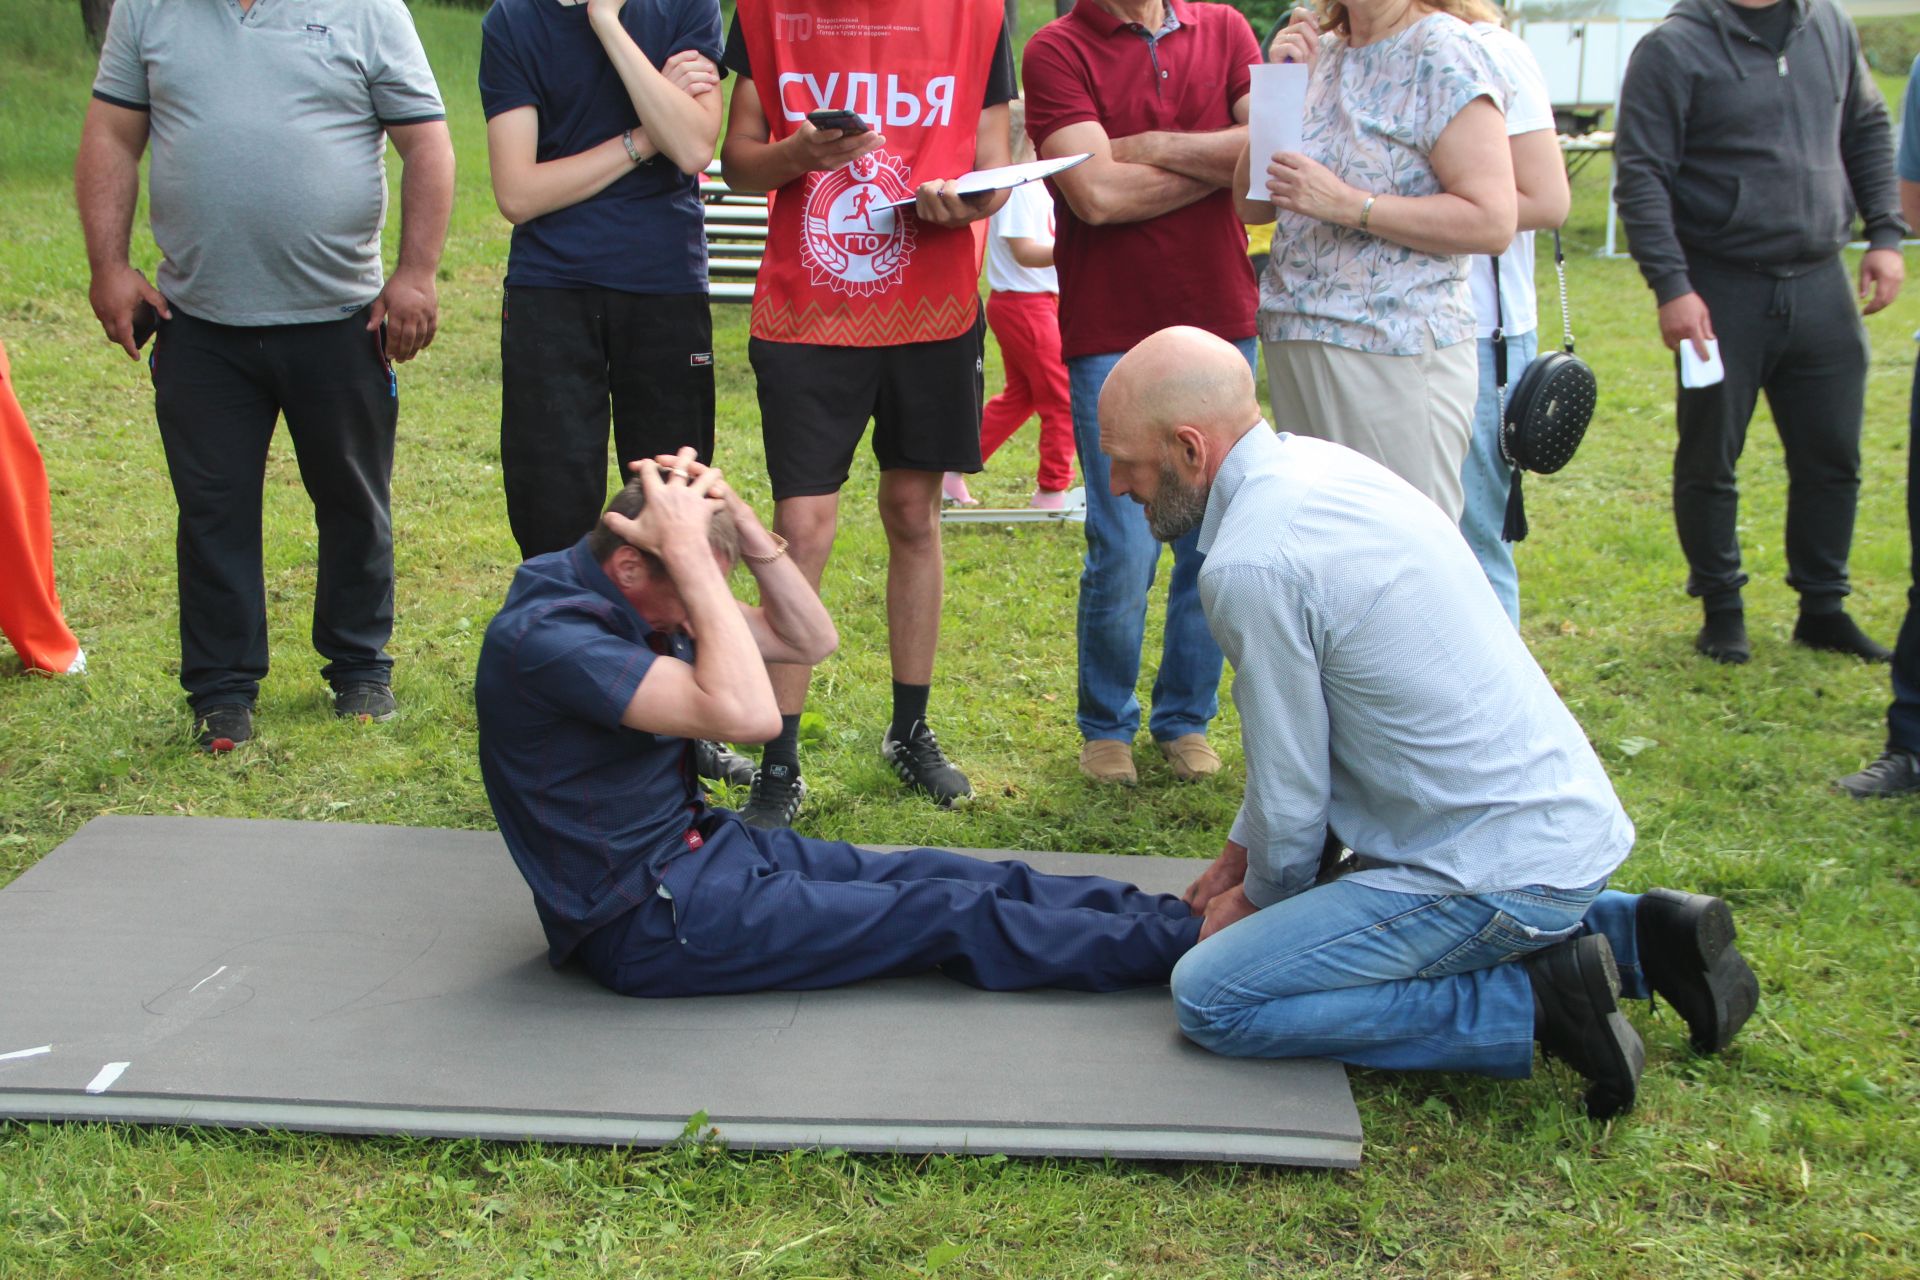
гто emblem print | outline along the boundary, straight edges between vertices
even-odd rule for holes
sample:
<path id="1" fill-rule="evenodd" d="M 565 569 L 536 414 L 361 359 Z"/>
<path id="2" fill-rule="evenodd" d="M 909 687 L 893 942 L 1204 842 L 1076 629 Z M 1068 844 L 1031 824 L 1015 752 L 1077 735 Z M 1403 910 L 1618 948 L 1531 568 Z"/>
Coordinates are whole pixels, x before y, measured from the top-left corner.
<path id="1" fill-rule="evenodd" d="M 883 150 L 866 155 L 831 173 L 809 175 L 802 254 L 814 283 L 854 297 L 874 295 L 885 291 L 901 274 L 915 247 L 914 223 L 890 205 L 913 196 L 909 168 Z"/>

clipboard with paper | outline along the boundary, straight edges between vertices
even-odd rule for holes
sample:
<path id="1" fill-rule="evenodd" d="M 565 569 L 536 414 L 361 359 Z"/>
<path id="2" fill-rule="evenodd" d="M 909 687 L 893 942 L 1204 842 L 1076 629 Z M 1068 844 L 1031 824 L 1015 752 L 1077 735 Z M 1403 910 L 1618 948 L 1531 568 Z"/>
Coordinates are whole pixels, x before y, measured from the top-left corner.
<path id="1" fill-rule="evenodd" d="M 1090 152 L 1039 160 L 972 171 L 962 175 L 954 181 L 960 196 L 981 194 L 1014 187 L 1053 176 L 1074 167 L 1090 158 Z M 914 203 L 914 196 L 889 202 L 885 207 L 903 207 Z"/>

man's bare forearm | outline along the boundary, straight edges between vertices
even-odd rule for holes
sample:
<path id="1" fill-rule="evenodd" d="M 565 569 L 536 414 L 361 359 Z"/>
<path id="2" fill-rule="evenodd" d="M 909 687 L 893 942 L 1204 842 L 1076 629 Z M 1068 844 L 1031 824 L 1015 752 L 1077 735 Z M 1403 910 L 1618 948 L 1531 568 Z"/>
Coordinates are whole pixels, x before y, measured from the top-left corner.
<path id="1" fill-rule="evenodd" d="M 121 141 L 101 130 L 90 128 L 84 131 L 75 166 L 75 195 L 90 267 L 95 272 L 128 264 L 131 228 L 138 197 L 140 151 L 129 152 Z"/>
<path id="2" fill-rule="evenodd" d="M 1205 182 L 1150 165 L 1123 163 L 1096 157 L 1067 174 L 1093 169 L 1071 182 L 1061 182 L 1070 206 L 1081 220 L 1093 225 L 1125 224 L 1148 220 L 1181 209 L 1211 194 L 1215 188 Z"/>
<path id="3" fill-rule="evenodd" d="M 714 107 L 707 107 L 672 83 L 650 62 L 615 17 L 602 18 L 596 11 L 590 18 L 603 47 L 620 78 L 642 123 L 646 125 L 654 145 L 683 172 L 691 174 L 703 171 L 712 158 L 719 134 L 718 89 L 714 90 Z"/>
<path id="4" fill-rule="evenodd" d="M 1231 186 L 1236 165 L 1247 144 L 1248 130 L 1243 124 L 1219 131 L 1200 133 L 1154 131 L 1113 140 L 1115 160 L 1148 165 L 1204 183 L 1213 188 L 1223 189 Z"/>
<path id="5" fill-rule="evenodd" d="M 448 231 L 455 186 L 455 156 L 444 124 L 413 140 L 402 153 L 401 216 L 401 240 L 395 274 L 414 273 L 430 276 L 437 271 Z"/>

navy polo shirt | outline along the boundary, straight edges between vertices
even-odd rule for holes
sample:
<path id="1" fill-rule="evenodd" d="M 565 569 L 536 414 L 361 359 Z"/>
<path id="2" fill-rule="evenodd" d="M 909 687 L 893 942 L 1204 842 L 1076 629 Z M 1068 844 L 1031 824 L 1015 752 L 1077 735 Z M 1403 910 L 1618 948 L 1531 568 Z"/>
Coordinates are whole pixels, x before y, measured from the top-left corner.
<path id="1" fill-rule="evenodd" d="M 685 833 L 707 811 L 686 739 L 658 736 L 624 727 L 620 719 L 660 647 L 690 662 L 693 648 L 686 636 L 656 634 L 591 557 L 584 538 L 570 549 L 537 556 L 522 564 L 483 641 L 475 681 L 481 774 L 501 835 L 532 891 L 555 965 L 565 962 L 584 936 L 620 917 L 653 892 L 659 863 L 688 847 Z"/>
<path id="2" fill-rule="evenodd" d="M 607 288 L 638 294 L 699 294 L 707 291 L 707 257 L 698 181 L 661 156 L 625 175 L 591 198 L 519 224 L 513 231 L 506 282 L 509 287 Z M 564 5 L 557 0 L 496 0 L 483 19 L 479 87 L 487 118 L 530 105 L 538 112 L 537 162 L 545 162 L 583 152 L 640 124 L 630 96 L 589 24 L 586 4 Z M 678 52 L 692 49 L 719 63 L 722 22 L 716 0 L 626 0 L 619 20 L 656 67 Z"/>

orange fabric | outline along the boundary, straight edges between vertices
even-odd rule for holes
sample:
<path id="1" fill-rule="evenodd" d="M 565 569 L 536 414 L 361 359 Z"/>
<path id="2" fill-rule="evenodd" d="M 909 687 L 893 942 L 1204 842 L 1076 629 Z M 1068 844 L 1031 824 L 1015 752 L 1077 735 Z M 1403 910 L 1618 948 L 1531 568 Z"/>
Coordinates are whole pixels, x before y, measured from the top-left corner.
<path id="1" fill-rule="evenodd" d="M 761 340 L 868 348 L 953 338 L 975 323 L 982 227 L 950 229 L 920 223 L 908 208 L 888 208 L 891 201 L 910 197 L 921 182 L 957 177 L 973 168 L 981 103 L 1004 15 L 1000 0 L 929 0 L 909 5 L 876 5 L 870 0 L 809 0 L 803 11 L 784 0 L 739 0 L 738 19 L 772 140 L 788 137 L 811 110 L 845 108 L 858 112 L 887 139 L 883 147 L 834 172 L 805 174 L 772 194 L 767 245 L 752 304 L 751 333 Z"/>
<path id="2" fill-rule="evenodd" d="M 27 668 L 64 674 L 79 652 L 78 642 L 64 621 L 54 583 L 49 491 L 42 457 L 13 389 L 5 344 L 0 342 L 0 631 L 13 645 Z"/>

